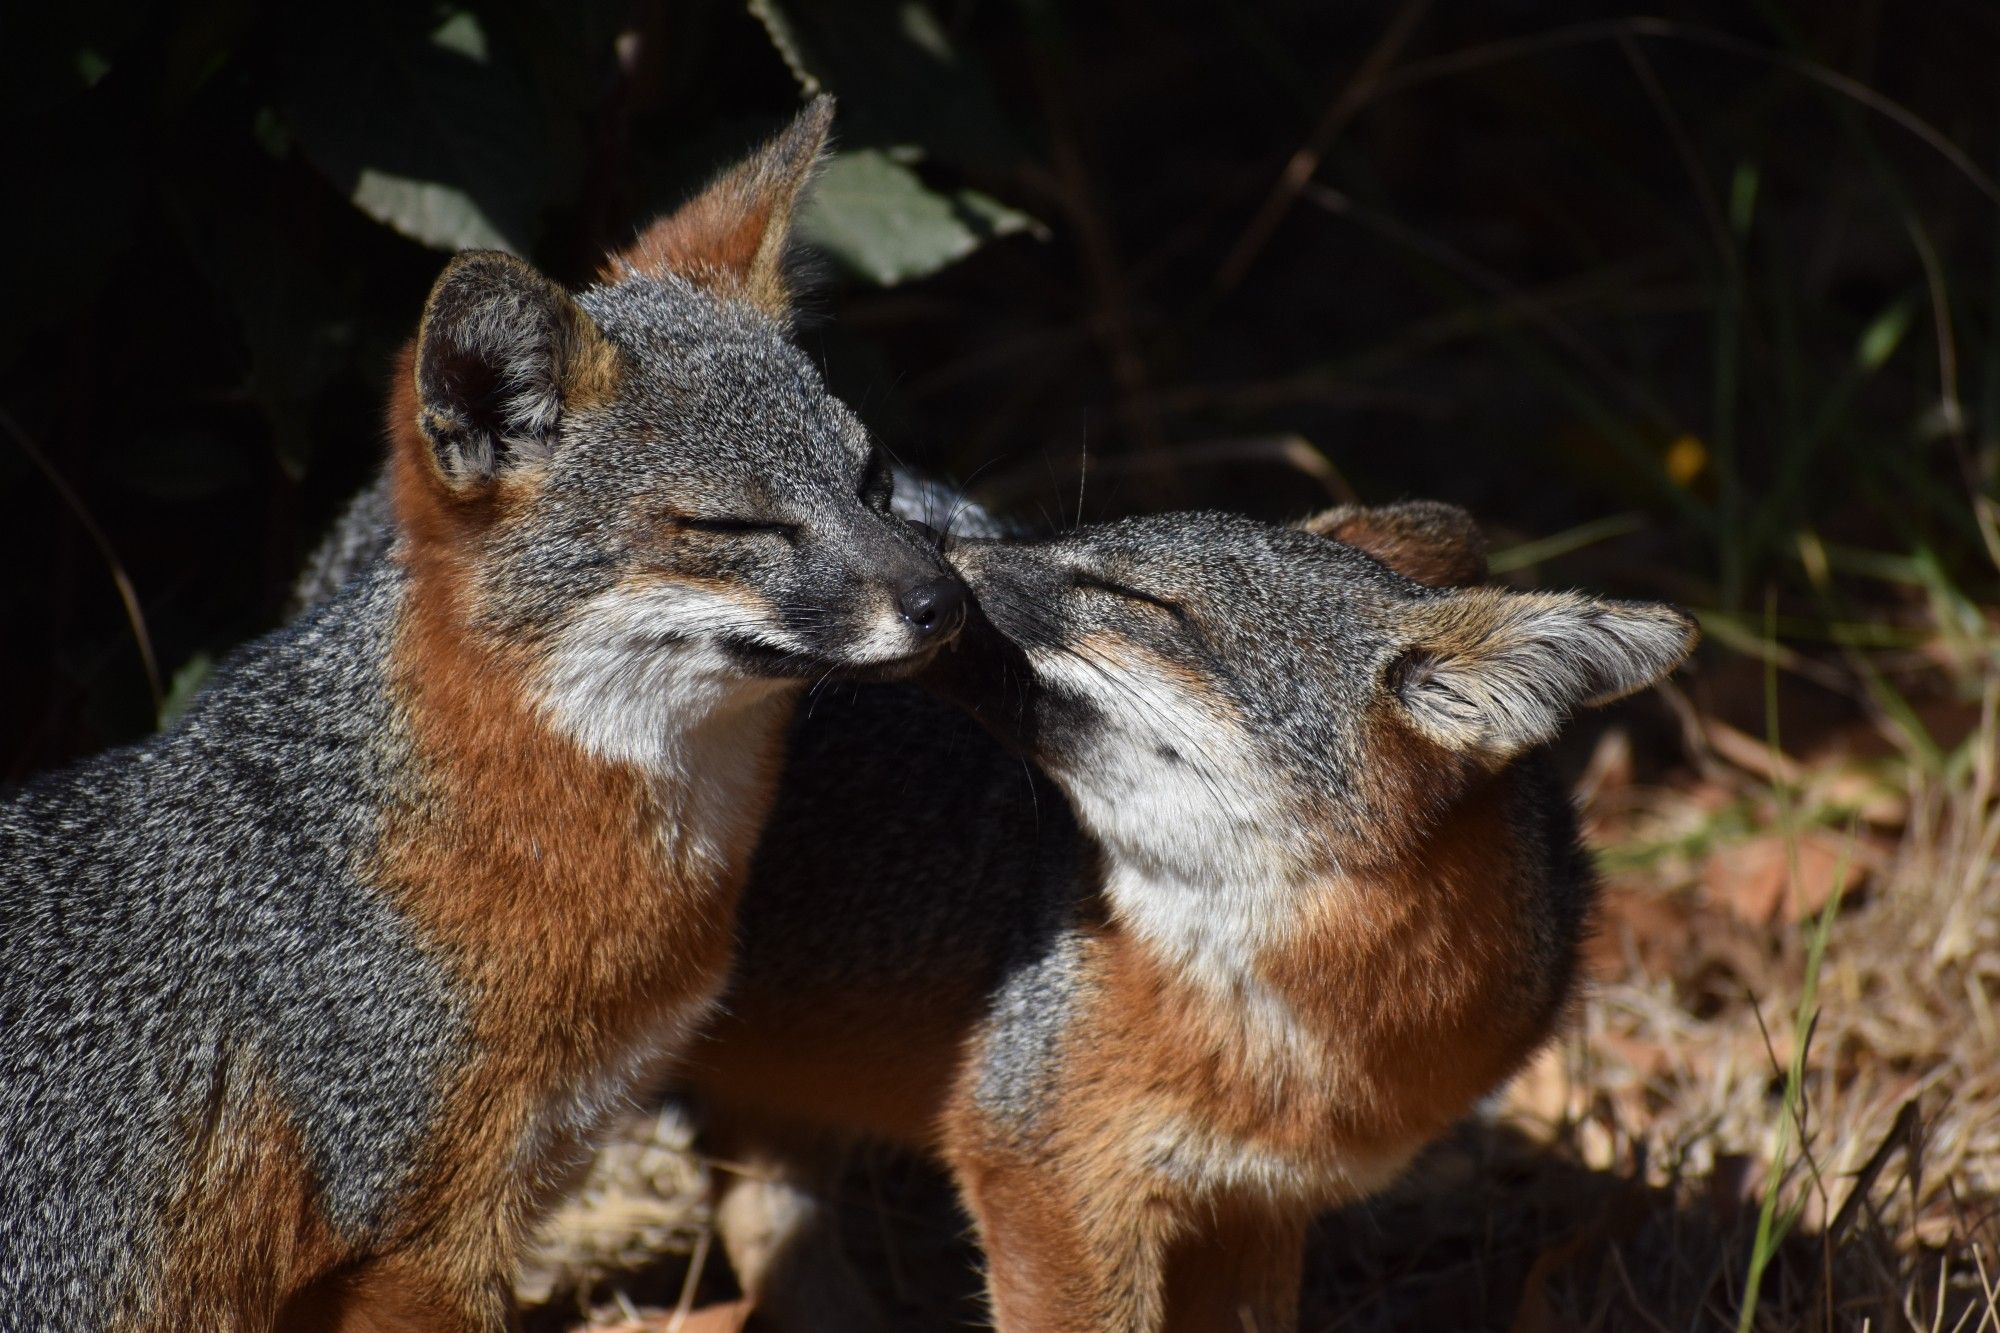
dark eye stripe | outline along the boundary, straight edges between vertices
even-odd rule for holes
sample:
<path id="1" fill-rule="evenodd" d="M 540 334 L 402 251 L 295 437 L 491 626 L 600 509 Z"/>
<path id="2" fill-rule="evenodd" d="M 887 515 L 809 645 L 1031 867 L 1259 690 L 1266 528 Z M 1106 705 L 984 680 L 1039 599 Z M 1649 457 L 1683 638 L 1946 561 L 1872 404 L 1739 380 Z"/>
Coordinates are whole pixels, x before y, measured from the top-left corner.
<path id="1" fill-rule="evenodd" d="M 728 516 L 696 516 L 675 514 L 668 516 L 667 523 L 679 530 L 725 535 L 738 535 L 760 533 L 769 533 L 783 536 L 790 539 L 796 535 L 797 525 L 793 523 Z"/>
<path id="2" fill-rule="evenodd" d="M 1074 576 L 1074 585 L 1081 589 L 1090 589 L 1100 591 L 1126 599 L 1151 605 L 1167 612 L 1182 620 L 1186 620 L 1186 613 L 1179 604 L 1169 599 L 1150 594 L 1129 586 L 1094 575 L 1079 573 Z"/>

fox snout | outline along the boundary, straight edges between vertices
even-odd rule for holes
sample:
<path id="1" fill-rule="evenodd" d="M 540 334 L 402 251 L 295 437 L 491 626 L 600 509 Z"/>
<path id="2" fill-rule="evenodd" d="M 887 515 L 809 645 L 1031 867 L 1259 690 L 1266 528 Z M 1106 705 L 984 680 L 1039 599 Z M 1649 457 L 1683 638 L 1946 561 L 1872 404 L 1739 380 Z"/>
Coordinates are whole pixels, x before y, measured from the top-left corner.
<path id="1" fill-rule="evenodd" d="M 982 642 L 1002 641 L 1027 648 L 1058 633 L 1055 615 L 1061 591 L 1067 586 L 1068 568 L 1046 556 L 1041 543 L 1002 539 L 974 538 L 954 540 L 947 549 L 950 566 L 971 597 L 984 632 Z"/>
<path id="2" fill-rule="evenodd" d="M 809 657 L 844 671 L 879 677 L 900 675 L 919 666 L 956 635 L 963 622 L 970 597 L 960 579 L 923 537 L 894 516 L 867 512 L 856 516 L 845 531 L 822 536 L 824 559 L 806 561 L 795 580 L 783 580 L 778 596 L 784 637 L 796 641 Z"/>
<path id="3" fill-rule="evenodd" d="M 955 577 L 939 576 L 905 587 L 897 596 L 897 605 L 903 617 L 921 639 L 945 638 L 962 623 L 966 602 L 965 588 Z"/>

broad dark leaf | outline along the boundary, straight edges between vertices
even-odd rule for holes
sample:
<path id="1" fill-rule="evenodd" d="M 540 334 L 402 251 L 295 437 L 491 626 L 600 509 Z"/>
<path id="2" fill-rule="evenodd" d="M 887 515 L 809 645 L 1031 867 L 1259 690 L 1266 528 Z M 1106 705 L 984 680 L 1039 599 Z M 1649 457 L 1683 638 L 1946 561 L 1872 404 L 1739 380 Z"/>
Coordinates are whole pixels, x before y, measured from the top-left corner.
<path id="1" fill-rule="evenodd" d="M 345 8 L 341 20 L 297 32 L 283 57 L 282 106 L 305 154 L 365 212 L 415 240 L 441 250 L 488 246 L 525 253 L 534 247 L 546 209 L 572 193 L 581 140 L 581 111 L 547 96 L 548 80 L 529 76 L 522 55 L 487 31 L 471 12 L 379 4 Z"/>
<path id="2" fill-rule="evenodd" d="M 955 48 L 933 11 L 920 0 L 848 0 L 840 4 L 809 3 L 805 0 L 748 0 L 748 5 L 806 91 L 833 91 L 841 100 L 839 142 L 855 147 L 918 147 L 928 156 L 962 167 L 998 168 L 1017 160 L 1023 148 L 996 103 L 981 69 Z"/>

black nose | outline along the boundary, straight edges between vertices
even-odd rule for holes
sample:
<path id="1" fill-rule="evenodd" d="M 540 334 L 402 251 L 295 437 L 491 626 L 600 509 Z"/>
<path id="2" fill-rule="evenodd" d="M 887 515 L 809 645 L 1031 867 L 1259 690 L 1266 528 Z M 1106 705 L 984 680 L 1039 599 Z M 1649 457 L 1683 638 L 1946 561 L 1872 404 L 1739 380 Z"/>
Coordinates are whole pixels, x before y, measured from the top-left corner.
<path id="1" fill-rule="evenodd" d="M 920 634 L 928 637 L 945 632 L 957 624 L 965 604 L 965 590 L 956 579 L 940 577 L 911 586 L 900 594 L 898 602 L 902 615 Z"/>

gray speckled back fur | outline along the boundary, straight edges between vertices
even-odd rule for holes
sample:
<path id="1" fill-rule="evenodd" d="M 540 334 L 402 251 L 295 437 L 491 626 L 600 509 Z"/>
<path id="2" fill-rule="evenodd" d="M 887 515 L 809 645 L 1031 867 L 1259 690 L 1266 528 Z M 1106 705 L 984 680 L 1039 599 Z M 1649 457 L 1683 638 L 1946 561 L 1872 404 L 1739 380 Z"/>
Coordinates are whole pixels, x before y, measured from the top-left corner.
<path id="1" fill-rule="evenodd" d="M 12 1330 L 76 1328 L 82 1311 L 128 1310 L 143 1302 L 159 1221 L 183 1180 L 188 1145 L 225 1091 L 253 1070 L 291 1104 L 335 1225 L 357 1241 L 372 1233 L 407 1171 L 441 1073 L 460 1059 L 463 1023 L 438 962 L 425 957 L 357 862 L 406 757 L 402 728 L 379 679 L 402 587 L 394 568 L 377 564 L 305 619 L 237 653 L 174 730 L 38 781 L 0 811 L 0 1083 L 0 1323 Z"/>

